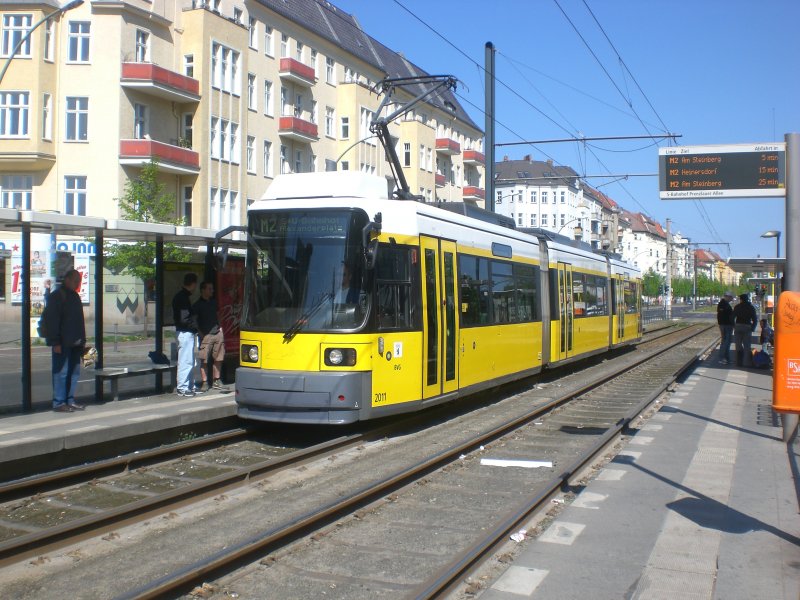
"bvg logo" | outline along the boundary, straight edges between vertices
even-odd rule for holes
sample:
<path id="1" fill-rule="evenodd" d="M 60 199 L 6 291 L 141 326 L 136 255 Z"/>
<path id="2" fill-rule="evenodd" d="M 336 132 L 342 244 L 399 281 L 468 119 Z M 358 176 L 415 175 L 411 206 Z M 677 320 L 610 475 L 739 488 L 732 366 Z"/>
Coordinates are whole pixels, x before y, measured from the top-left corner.
<path id="1" fill-rule="evenodd" d="M 795 375 L 800 376 L 800 359 L 787 359 L 788 369 L 790 375 Z"/>

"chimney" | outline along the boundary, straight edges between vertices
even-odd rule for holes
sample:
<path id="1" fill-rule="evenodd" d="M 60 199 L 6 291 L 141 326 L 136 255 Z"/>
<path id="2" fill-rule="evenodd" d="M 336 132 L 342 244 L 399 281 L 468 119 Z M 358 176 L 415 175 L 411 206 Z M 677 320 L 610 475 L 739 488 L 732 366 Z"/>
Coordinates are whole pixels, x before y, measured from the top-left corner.
<path id="1" fill-rule="evenodd" d="M 504 155 L 503 160 L 503 162 L 508 162 L 509 160 L 509 159 L 508 155 Z"/>
<path id="2" fill-rule="evenodd" d="M 523 158 L 524 161 L 531 162 L 531 155 L 529 154 L 530 155 L 525 155 Z"/>
<path id="3" fill-rule="evenodd" d="M 551 159 L 547 159 L 546 163 L 547 161 L 548 166 L 552 167 L 553 165 L 553 160 Z"/>

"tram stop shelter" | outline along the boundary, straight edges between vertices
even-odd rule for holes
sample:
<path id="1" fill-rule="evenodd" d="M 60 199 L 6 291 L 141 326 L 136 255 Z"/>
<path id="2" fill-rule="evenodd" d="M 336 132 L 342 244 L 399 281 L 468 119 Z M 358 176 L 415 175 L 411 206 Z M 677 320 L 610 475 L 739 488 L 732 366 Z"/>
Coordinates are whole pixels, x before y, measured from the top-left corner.
<path id="1" fill-rule="evenodd" d="M 0 208 L 0 227 L 5 232 L 20 232 L 21 250 L 21 317 L 20 322 L 22 366 L 22 390 L 21 409 L 26 412 L 32 410 L 31 310 L 31 233 L 54 233 L 58 235 L 95 238 L 96 260 L 94 277 L 95 345 L 97 353 L 94 369 L 102 369 L 104 357 L 103 336 L 104 258 L 102 250 L 106 238 L 121 241 L 146 241 L 155 243 L 156 295 L 155 352 L 162 353 L 164 349 L 163 331 L 164 283 L 164 244 L 169 243 L 196 248 L 206 245 L 205 265 L 207 270 L 211 271 L 216 231 L 185 226 L 68 215 L 52 212 L 28 211 Z M 95 379 L 95 398 L 101 400 L 103 395 L 102 380 Z M 155 374 L 157 394 L 163 392 L 162 372 Z"/>

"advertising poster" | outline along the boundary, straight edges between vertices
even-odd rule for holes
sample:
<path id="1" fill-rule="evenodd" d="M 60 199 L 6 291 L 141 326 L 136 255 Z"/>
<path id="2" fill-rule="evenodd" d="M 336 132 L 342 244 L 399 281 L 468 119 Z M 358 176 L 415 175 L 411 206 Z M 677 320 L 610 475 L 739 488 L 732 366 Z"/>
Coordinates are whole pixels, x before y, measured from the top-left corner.
<path id="1" fill-rule="evenodd" d="M 240 330 L 240 322 L 243 304 L 245 263 L 244 258 L 236 257 L 228 257 L 224 268 L 217 271 L 215 288 L 218 310 L 218 317 L 224 336 L 226 354 L 238 354 L 239 350 Z"/>

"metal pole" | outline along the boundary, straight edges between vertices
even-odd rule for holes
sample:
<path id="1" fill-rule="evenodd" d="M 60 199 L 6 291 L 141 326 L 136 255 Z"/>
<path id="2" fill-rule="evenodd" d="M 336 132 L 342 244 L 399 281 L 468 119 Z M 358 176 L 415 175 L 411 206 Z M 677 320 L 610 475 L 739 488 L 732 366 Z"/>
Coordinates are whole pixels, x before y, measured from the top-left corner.
<path id="1" fill-rule="evenodd" d="M 786 149 L 786 216 L 785 221 L 786 237 L 785 241 L 786 249 L 786 265 L 784 275 L 784 289 L 792 291 L 800 291 L 800 133 L 790 133 L 785 135 Z M 784 413 L 782 418 L 783 424 L 783 438 L 786 443 L 791 439 L 798 425 L 798 415 Z"/>
<path id="2" fill-rule="evenodd" d="M 21 245 L 22 256 L 21 291 L 22 304 L 21 309 L 21 340 L 22 362 L 22 410 L 29 413 L 32 409 L 32 371 L 31 348 L 31 331 L 30 272 L 31 246 L 31 229 L 29 223 L 23 223 Z"/>
<path id="3" fill-rule="evenodd" d="M 671 225 L 671 219 L 667 218 L 666 221 L 666 293 L 665 304 L 666 320 L 671 320 L 671 235 L 670 231 Z"/>
<path id="4" fill-rule="evenodd" d="M 156 295 L 155 336 L 155 349 L 156 353 L 163 353 L 164 303 L 164 273 L 163 269 L 164 255 L 164 243 L 163 238 L 159 237 L 156 242 Z M 163 394 L 163 384 L 162 371 L 158 371 L 155 378 L 156 394 Z"/>
<path id="5" fill-rule="evenodd" d="M 491 212 L 495 212 L 495 89 L 495 49 L 492 42 L 486 42 L 485 47 L 485 149 L 485 169 L 486 189 L 485 208 Z"/>
<path id="6" fill-rule="evenodd" d="M 95 370 L 103 369 L 104 363 L 104 346 L 103 342 L 104 306 L 104 257 L 103 253 L 104 239 L 104 233 L 102 229 L 97 229 L 95 233 L 95 272 L 94 283 L 95 289 L 94 308 L 95 330 L 94 334 L 95 340 L 95 346 L 97 353 L 95 363 Z M 95 377 L 95 400 L 99 402 L 103 400 L 103 380 Z"/>

